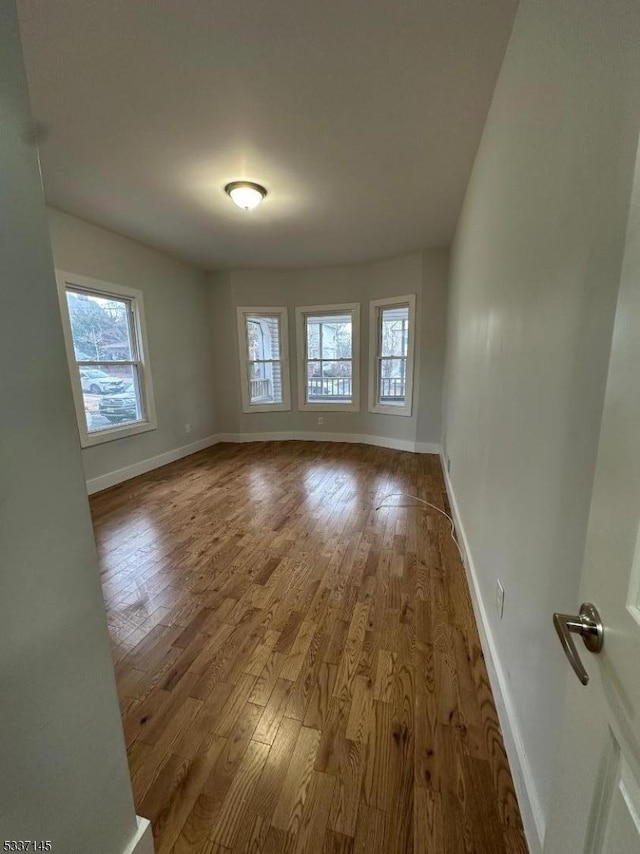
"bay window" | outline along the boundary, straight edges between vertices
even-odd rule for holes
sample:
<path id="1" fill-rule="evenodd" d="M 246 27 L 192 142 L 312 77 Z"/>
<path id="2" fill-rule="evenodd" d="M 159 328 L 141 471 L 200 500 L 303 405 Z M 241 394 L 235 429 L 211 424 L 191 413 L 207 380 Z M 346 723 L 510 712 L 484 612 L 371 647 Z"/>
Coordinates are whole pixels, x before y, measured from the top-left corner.
<path id="1" fill-rule="evenodd" d="M 370 301 L 370 354 L 369 377 L 369 408 L 371 412 L 410 416 L 412 411 L 414 339 L 415 333 L 415 295 Z"/>
<path id="2" fill-rule="evenodd" d="M 283 411 L 291 409 L 288 355 L 288 329 L 286 308 L 261 308 L 237 307 L 237 316 L 243 411 L 248 412 Z"/>
<path id="3" fill-rule="evenodd" d="M 342 305 L 301 307 L 296 308 L 297 322 L 299 408 L 303 410 L 338 410 L 353 411 L 359 409 L 359 304 L 343 304 Z"/>

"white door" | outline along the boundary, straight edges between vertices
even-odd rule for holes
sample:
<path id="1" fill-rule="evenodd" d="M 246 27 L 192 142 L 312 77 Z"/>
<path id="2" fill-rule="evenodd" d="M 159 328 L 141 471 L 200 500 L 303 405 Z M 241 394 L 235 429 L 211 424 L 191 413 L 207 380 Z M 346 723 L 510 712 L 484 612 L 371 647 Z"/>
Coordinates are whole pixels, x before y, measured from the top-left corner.
<path id="1" fill-rule="evenodd" d="M 604 645 L 599 654 L 589 652 L 578 634 L 571 635 L 590 681 L 583 687 L 567 662 L 568 691 L 561 741 L 558 745 L 558 776 L 544 847 L 545 854 L 640 854 L 640 169 L 637 163 L 613 340 L 580 595 L 576 615 L 581 602 L 594 603 L 604 624 Z"/>

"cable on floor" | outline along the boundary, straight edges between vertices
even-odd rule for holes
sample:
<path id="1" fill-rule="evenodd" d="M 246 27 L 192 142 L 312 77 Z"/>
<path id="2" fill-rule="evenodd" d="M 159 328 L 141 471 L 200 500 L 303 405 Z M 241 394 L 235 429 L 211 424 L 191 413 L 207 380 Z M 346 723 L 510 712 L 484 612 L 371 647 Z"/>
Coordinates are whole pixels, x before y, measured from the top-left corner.
<path id="1" fill-rule="evenodd" d="M 425 500 L 411 494 L 402 492 L 394 492 L 386 495 L 381 499 L 380 504 L 375 508 L 376 510 L 382 509 L 385 501 L 391 498 L 400 497 L 408 498 L 436 511 L 447 519 L 450 524 L 450 536 L 457 548 L 461 561 L 464 566 L 464 560 L 463 553 L 456 537 L 455 524 L 451 516 L 443 510 L 435 505 Z M 403 504 L 394 504 L 389 506 L 397 508 L 403 507 L 421 509 L 419 505 Z"/>

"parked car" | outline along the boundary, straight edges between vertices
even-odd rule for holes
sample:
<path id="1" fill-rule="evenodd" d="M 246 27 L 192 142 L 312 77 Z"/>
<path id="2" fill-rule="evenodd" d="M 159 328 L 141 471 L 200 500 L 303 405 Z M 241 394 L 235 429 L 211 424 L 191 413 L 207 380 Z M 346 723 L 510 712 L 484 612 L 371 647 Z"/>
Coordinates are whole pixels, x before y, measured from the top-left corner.
<path id="1" fill-rule="evenodd" d="M 83 391 L 95 394 L 106 394 L 110 392 L 118 392 L 123 390 L 125 386 L 125 381 L 116 377 L 111 376 L 100 369 L 82 368 L 80 370 L 81 386 Z"/>
<path id="2" fill-rule="evenodd" d="M 130 382 L 121 393 L 104 396 L 99 402 L 99 413 L 112 423 L 125 422 L 130 422 L 138 419 L 138 410 L 137 401 L 134 384 Z"/>

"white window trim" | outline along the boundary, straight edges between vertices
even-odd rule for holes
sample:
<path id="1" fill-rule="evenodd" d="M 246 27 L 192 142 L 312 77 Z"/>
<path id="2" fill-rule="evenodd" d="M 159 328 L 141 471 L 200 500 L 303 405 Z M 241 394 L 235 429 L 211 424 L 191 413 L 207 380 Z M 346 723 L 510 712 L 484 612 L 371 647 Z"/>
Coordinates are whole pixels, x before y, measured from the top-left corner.
<path id="1" fill-rule="evenodd" d="M 56 270 L 59 302 L 81 446 L 84 448 L 158 429 L 151 372 L 149 362 L 143 296 L 142 291 L 60 270 Z M 98 432 L 89 432 L 87 428 L 81 382 L 76 360 L 66 294 L 67 287 L 92 291 L 99 295 L 130 299 L 134 305 L 133 320 L 135 326 L 141 369 L 138 380 L 145 416 L 144 421 L 129 425 L 107 428 Z"/>
<path id="2" fill-rule="evenodd" d="M 412 413 L 414 371 L 416 298 L 415 294 L 369 301 L 369 412 L 374 413 L 409 417 Z M 380 339 L 378 318 L 381 308 L 409 305 L 409 318 L 406 387 L 405 403 L 401 405 L 379 403 L 377 399 L 379 352 Z"/>
<path id="3" fill-rule="evenodd" d="M 286 307 L 250 307 L 240 306 L 236 308 L 238 345 L 243 413 L 252 413 L 286 411 L 291 410 L 291 400 L 289 350 L 288 311 Z M 278 316 L 280 320 L 280 360 L 282 367 L 283 403 L 251 404 L 250 399 L 248 380 L 248 344 L 245 319 L 246 315 L 252 315 L 270 317 Z"/>
<path id="4" fill-rule="evenodd" d="M 360 410 L 360 304 L 356 303 L 296 307 L 296 332 L 297 354 L 298 388 L 298 409 L 302 411 L 345 411 L 354 412 Z M 327 314 L 351 312 L 353 317 L 352 324 L 352 403 L 307 403 L 306 398 L 306 364 L 307 344 L 306 339 L 305 316 L 309 314 Z"/>

